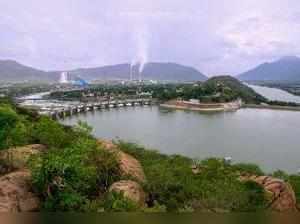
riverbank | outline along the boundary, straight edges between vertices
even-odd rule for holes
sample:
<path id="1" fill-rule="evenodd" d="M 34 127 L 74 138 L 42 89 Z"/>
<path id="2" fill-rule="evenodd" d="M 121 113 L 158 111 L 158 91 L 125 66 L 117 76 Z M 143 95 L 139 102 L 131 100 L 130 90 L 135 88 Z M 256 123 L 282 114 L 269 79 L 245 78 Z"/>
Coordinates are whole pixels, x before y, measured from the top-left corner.
<path id="1" fill-rule="evenodd" d="M 241 100 L 237 100 L 232 102 L 224 103 L 194 103 L 189 101 L 173 100 L 172 100 L 159 105 L 161 106 L 160 107 L 172 109 L 187 110 L 205 112 L 216 112 L 229 111 L 233 111 L 237 110 L 242 107 L 242 102 Z"/>
<path id="2" fill-rule="evenodd" d="M 300 106 L 283 106 L 275 105 L 259 104 L 245 104 L 241 107 L 243 108 L 247 108 L 262 109 L 280 110 L 299 111 L 300 111 Z"/>
<path id="3" fill-rule="evenodd" d="M 245 212 L 276 211 L 297 211 L 297 198 L 299 203 L 300 181 L 298 175 L 290 175 L 280 171 L 271 174 L 265 173 L 256 165 L 245 163 L 237 163 L 222 159 L 212 158 L 201 153 L 201 158 L 181 156 L 177 154 L 165 154 L 134 144 L 120 141 L 112 142 L 99 140 L 92 135 L 92 128 L 82 122 L 72 127 L 63 125 L 44 116 L 33 116 L 30 111 L 20 110 L 9 103 L 0 101 L 0 116 L 6 125 L 2 129 L 4 138 L 0 139 L 0 192 L 0 211 L 26 212 L 33 211 L 56 212 L 163 212 Z M 205 137 L 212 123 L 205 127 L 205 122 L 196 123 L 201 116 L 197 116 L 197 120 L 193 120 L 186 126 L 178 125 L 172 126 L 173 121 L 168 123 L 167 129 L 161 129 L 171 135 L 170 130 L 181 130 L 179 141 L 184 142 L 191 136 L 186 137 L 182 135 L 190 129 L 197 135 L 197 142 L 201 142 L 201 136 Z M 221 142 L 222 146 L 226 142 L 216 138 L 223 135 L 228 140 L 227 131 L 218 134 L 213 130 L 211 142 Z M 264 151 L 259 148 L 259 153 L 246 149 L 247 145 L 252 148 L 251 144 L 244 143 L 238 150 L 245 152 L 249 151 L 262 157 Z M 135 115 L 137 124 L 143 123 L 143 130 L 147 129 L 146 120 L 151 120 L 149 115 L 140 120 Z M 251 122 L 257 133 L 259 121 L 256 113 Z M 291 163 L 288 157 L 290 153 L 287 145 L 283 144 L 286 162 Z M 280 142 L 287 138 L 283 129 L 277 126 L 280 136 Z M 223 123 L 217 130 L 224 129 L 226 119 L 221 114 Z M 202 126 L 204 131 L 193 130 L 191 123 L 197 127 Z M 263 161 L 271 161 L 274 165 L 274 160 L 269 156 L 273 153 L 268 152 L 268 158 Z M 292 134 L 297 137 L 297 132 L 293 131 L 289 136 L 289 142 L 293 139 Z M 258 141 L 255 135 L 251 135 L 250 142 Z M 117 129 L 124 125 L 128 133 L 129 126 L 118 123 Z M 101 129 L 106 129 L 103 122 L 92 122 L 101 125 Z M 205 146 L 209 150 L 222 147 L 213 147 Z M 124 119 L 132 124 L 134 119 Z M 239 126 L 244 130 L 252 130 L 243 126 Z M 197 144 L 197 152 L 203 148 Z M 230 134 L 234 133 L 235 128 L 231 128 Z M 230 116 L 240 113 L 226 113 Z M 238 152 L 228 154 L 238 156 Z M 120 121 L 114 115 L 113 120 Z M 183 147 L 185 152 L 190 147 Z M 162 123 L 164 119 L 160 119 L 158 123 Z M 173 135 L 172 142 L 177 139 Z M 299 156 L 292 155 L 297 160 Z M 156 127 L 157 133 L 160 128 Z"/>
<path id="4" fill-rule="evenodd" d="M 205 112 L 219 112 L 224 111 L 224 108 L 203 108 L 189 107 L 176 105 L 168 104 L 160 104 L 159 106 L 163 108 L 173 109 L 184 110 L 198 111 Z"/>

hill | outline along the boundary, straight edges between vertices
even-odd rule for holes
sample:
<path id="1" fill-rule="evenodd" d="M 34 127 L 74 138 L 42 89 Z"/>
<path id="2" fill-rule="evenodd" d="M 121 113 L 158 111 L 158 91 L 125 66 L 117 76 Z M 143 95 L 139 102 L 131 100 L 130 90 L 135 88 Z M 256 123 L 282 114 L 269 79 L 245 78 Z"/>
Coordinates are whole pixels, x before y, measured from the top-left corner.
<path id="1" fill-rule="evenodd" d="M 251 88 L 245 85 L 237 79 L 230 76 L 216 76 L 218 77 L 213 77 L 208 80 L 202 84 L 202 88 L 207 89 L 213 89 L 218 90 L 216 91 L 220 93 L 220 97 L 222 97 L 229 100 L 229 101 L 237 98 L 241 98 L 244 102 L 249 103 L 256 103 L 265 102 L 266 100 L 264 97 L 257 93 Z"/>
<path id="2" fill-rule="evenodd" d="M 173 63 L 147 63 L 142 73 L 142 78 L 145 79 L 165 80 L 174 81 L 200 81 L 205 80 L 208 78 L 200 72 L 193 68 Z M 23 65 L 15 61 L 9 60 L 0 60 L 0 77 L 1 81 L 6 82 L 40 81 L 55 82 L 59 81 L 59 75 L 62 71 L 52 71 L 50 72 L 44 71 Z M 119 64 L 117 65 L 89 68 L 82 68 L 68 71 L 72 79 L 73 78 L 79 76 L 84 79 L 91 81 L 92 80 L 102 80 L 125 79 L 129 79 L 131 70 L 130 64 Z M 135 65 L 132 69 L 132 74 L 134 79 L 139 79 L 139 66 Z"/>
<path id="3" fill-rule="evenodd" d="M 181 65 L 174 63 L 149 63 L 146 64 L 142 73 L 142 78 L 145 79 L 179 81 L 200 81 L 205 80 L 208 78 L 194 68 Z M 69 72 L 73 76 L 79 76 L 83 78 L 88 80 L 111 79 L 129 79 L 131 72 L 134 79 L 139 79 L 139 65 L 133 66 L 131 70 L 130 64 L 120 64 L 116 65 L 106 66 L 93 68 L 77 69 Z"/>
<path id="4" fill-rule="evenodd" d="M 35 81 L 50 81 L 58 78 L 57 77 L 53 72 L 47 72 L 27 66 L 21 64 L 15 61 L 11 60 L 0 60 L 0 80 L 3 82 L 14 82 Z"/>
<path id="5" fill-rule="evenodd" d="M 255 68 L 239 75 L 237 77 L 238 79 L 246 81 L 264 81 L 268 80 L 275 81 L 299 81 L 300 79 L 300 58 L 299 58 L 295 56 L 287 56 L 289 57 L 284 57 L 274 62 L 262 64 Z"/>

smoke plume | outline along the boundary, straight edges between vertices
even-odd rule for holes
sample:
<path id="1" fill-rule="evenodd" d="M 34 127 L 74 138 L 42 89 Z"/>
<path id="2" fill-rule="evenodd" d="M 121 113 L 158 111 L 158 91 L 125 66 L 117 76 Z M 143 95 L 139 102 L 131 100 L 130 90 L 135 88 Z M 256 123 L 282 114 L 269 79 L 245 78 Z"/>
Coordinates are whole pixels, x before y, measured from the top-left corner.
<path id="1" fill-rule="evenodd" d="M 148 62 L 148 45 L 149 35 L 148 30 L 145 24 L 139 24 L 135 29 L 133 33 L 134 33 L 134 39 L 136 48 L 135 51 L 135 55 L 132 61 L 131 62 L 131 73 L 132 75 L 134 65 L 138 65 L 139 66 L 138 70 L 139 74 L 139 80 L 143 79 L 142 78 L 142 73 L 145 67 L 145 66 Z"/>

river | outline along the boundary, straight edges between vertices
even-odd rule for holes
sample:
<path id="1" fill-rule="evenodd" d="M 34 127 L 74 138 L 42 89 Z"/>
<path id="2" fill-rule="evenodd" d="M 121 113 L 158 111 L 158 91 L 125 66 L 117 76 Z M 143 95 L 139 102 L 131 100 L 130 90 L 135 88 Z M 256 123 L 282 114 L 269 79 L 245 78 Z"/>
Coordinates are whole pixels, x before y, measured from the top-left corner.
<path id="1" fill-rule="evenodd" d="M 163 153 L 172 154 L 180 154 L 194 158 L 203 159 L 209 157 L 224 157 L 229 156 L 233 158 L 233 162 L 244 162 L 255 163 L 261 166 L 265 171 L 270 172 L 279 169 L 292 173 L 298 172 L 300 165 L 300 140 L 299 136 L 300 124 L 300 112 L 256 109 L 242 109 L 235 112 L 214 113 L 206 114 L 195 112 L 168 110 L 160 108 L 156 106 L 150 107 L 136 107 L 105 110 L 86 113 L 67 118 L 61 122 L 70 125 L 76 124 L 80 120 L 85 121 L 95 129 L 93 131 L 95 136 L 108 139 L 114 139 L 118 138 L 144 145 L 149 148 L 156 149 Z M 259 86 L 261 95 L 263 92 L 263 88 L 267 88 L 265 97 L 270 97 L 270 88 Z"/>
<path id="2" fill-rule="evenodd" d="M 300 97 L 292 94 L 286 91 L 280 89 L 254 85 L 247 85 L 256 91 L 258 93 L 264 96 L 270 100 L 276 100 L 280 101 L 291 102 L 300 103 Z"/>

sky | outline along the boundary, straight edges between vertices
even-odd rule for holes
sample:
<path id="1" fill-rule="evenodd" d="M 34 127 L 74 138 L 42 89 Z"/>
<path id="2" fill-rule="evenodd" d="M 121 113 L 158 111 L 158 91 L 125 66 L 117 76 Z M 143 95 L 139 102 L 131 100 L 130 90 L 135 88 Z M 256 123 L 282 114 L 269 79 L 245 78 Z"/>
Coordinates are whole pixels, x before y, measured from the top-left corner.
<path id="1" fill-rule="evenodd" d="M 13 59 L 23 64 L 46 70 L 59 70 L 108 65 L 122 63 L 173 62 L 195 67 L 200 71 L 209 76 L 216 75 L 236 75 L 267 61 L 272 61 L 284 56 L 295 55 L 300 56 L 300 0 L 42 0 L 0 0 L 0 59 Z"/>

